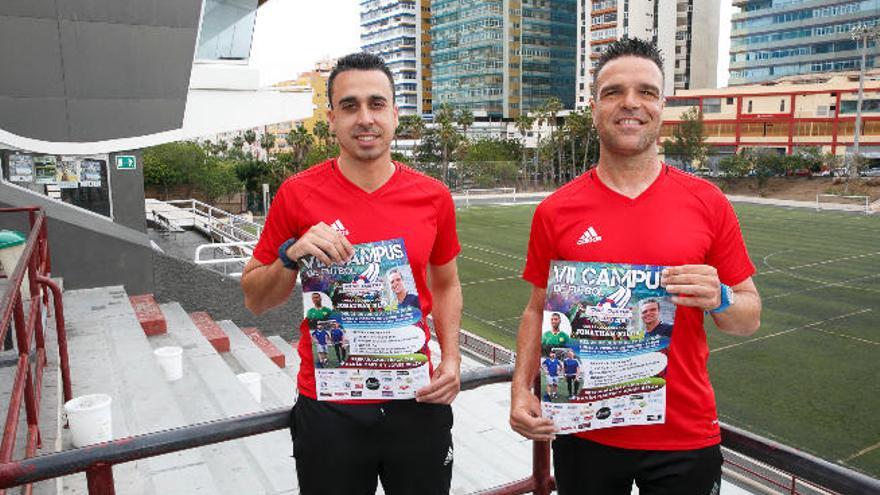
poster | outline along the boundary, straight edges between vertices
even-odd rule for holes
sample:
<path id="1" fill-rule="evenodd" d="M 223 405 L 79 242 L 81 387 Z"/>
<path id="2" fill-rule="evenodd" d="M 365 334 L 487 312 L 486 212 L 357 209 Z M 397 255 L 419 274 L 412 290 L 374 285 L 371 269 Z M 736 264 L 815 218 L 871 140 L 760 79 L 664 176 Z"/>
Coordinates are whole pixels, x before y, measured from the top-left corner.
<path id="1" fill-rule="evenodd" d="M 413 399 L 418 389 L 428 384 L 430 380 L 428 357 L 426 353 L 429 332 L 423 321 L 418 297 L 403 238 L 354 245 L 355 255 L 344 265 L 326 266 L 310 255 L 300 260 L 300 275 L 303 291 L 303 312 L 310 331 L 315 367 L 316 392 L 319 400 Z"/>
<path id="2" fill-rule="evenodd" d="M 30 183 L 34 181 L 34 159 L 29 155 L 13 153 L 9 155 L 8 164 L 8 180 L 11 182 L 26 183 Z"/>
<path id="3" fill-rule="evenodd" d="M 62 156 L 57 168 L 56 177 L 56 181 L 61 189 L 79 188 L 80 172 L 80 161 L 77 157 L 71 156 Z"/>
<path id="4" fill-rule="evenodd" d="M 553 420 L 560 434 L 565 434 L 602 428 L 665 423 L 666 410 L 666 374 L 668 350 L 673 334 L 675 307 L 664 288 L 660 287 L 661 266 L 555 261 L 550 268 L 542 326 L 541 357 L 542 415 Z"/>
<path id="5" fill-rule="evenodd" d="M 80 162 L 80 172 L 79 187 L 101 187 L 101 172 L 106 166 L 106 160 L 102 160 L 97 158 L 90 157 L 88 158 L 83 158 Z"/>
<path id="6" fill-rule="evenodd" d="M 56 183 L 56 176 L 57 172 L 56 157 L 51 155 L 44 155 L 42 156 L 35 156 L 33 157 L 35 180 L 37 184 L 52 184 Z"/>

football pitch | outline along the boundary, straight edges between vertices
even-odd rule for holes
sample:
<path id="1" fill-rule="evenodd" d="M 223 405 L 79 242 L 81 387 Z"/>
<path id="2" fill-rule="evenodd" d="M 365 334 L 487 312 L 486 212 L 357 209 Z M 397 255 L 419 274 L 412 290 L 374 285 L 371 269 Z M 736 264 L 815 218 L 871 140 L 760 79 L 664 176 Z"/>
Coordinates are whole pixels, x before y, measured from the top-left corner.
<path id="1" fill-rule="evenodd" d="M 757 273 L 753 278 L 763 298 L 762 328 L 748 339 L 719 333 L 707 318 L 711 378 L 716 390 L 720 420 L 880 478 L 880 217 L 749 204 L 734 205 Z M 520 279 L 534 205 L 472 207 L 458 211 L 458 226 L 462 252 L 458 259 L 464 299 L 463 327 L 513 350 L 520 315 L 530 293 L 530 285 Z"/>

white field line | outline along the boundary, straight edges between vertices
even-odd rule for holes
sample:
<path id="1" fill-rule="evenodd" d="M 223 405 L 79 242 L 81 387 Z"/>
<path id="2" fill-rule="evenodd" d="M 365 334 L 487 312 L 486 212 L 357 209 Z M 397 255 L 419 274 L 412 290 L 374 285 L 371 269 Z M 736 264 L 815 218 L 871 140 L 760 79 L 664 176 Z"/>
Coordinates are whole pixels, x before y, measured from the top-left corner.
<path id="1" fill-rule="evenodd" d="M 525 260 L 522 256 L 518 256 L 489 249 L 484 247 L 468 244 L 462 244 L 462 246 L 467 248 L 489 253 L 496 255 L 513 259 L 521 262 Z"/>
<path id="2" fill-rule="evenodd" d="M 467 286 L 488 283 L 518 279 L 521 278 L 517 275 L 511 275 L 513 276 L 500 277 L 480 280 L 462 283 L 461 282 L 461 286 Z"/>
<path id="3" fill-rule="evenodd" d="M 827 330 L 820 329 L 816 329 L 815 331 L 838 337 L 849 339 L 862 343 L 873 345 L 880 345 L 880 342 L 870 340 L 852 336 L 845 334 L 834 332 Z"/>
<path id="4" fill-rule="evenodd" d="M 497 323 L 515 320 L 517 321 L 521 319 L 523 315 L 519 315 L 511 317 L 499 319 L 492 322 Z"/>
<path id="5" fill-rule="evenodd" d="M 776 268 L 767 263 L 770 257 L 783 251 L 770 254 L 764 258 L 764 264 L 772 269 L 754 274 L 757 275 L 763 275 L 781 272 L 785 272 L 833 263 L 858 259 L 880 255 L 880 251 L 869 253 L 825 260 L 811 263 L 782 268 Z"/>
<path id="6" fill-rule="evenodd" d="M 828 287 L 840 287 L 873 292 L 876 290 L 867 288 L 850 286 L 849 283 L 862 280 L 880 277 L 880 273 L 842 280 L 838 282 L 829 282 L 805 289 L 795 290 L 766 297 L 762 297 L 762 301 L 767 301 L 784 297 L 795 294 L 809 292 Z"/>
<path id="7" fill-rule="evenodd" d="M 856 458 L 869 453 L 875 450 L 880 449 L 880 442 L 865 448 L 844 459 L 840 459 L 839 462 L 847 462 L 852 460 Z"/>
<path id="8" fill-rule="evenodd" d="M 500 265 L 479 259 L 461 255 L 459 255 L 459 258 L 480 263 L 490 266 L 508 271 L 519 273 L 519 269 L 514 269 L 509 267 Z"/>
<path id="9" fill-rule="evenodd" d="M 779 336 L 787 334 L 798 330 L 815 327 L 829 322 L 842 319 L 872 311 L 869 307 L 864 309 L 852 312 L 800 326 L 781 331 L 755 338 L 710 350 L 710 353 L 717 353 L 729 349 Z"/>
<path id="10" fill-rule="evenodd" d="M 494 322 L 489 320 L 486 320 L 473 314 L 469 313 L 466 311 L 462 311 L 463 314 L 469 317 L 496 328 L 505 332 L 512 335 L 516 336 L 518 331 L 511 330 L 505 327 L 501 326 Z"/>

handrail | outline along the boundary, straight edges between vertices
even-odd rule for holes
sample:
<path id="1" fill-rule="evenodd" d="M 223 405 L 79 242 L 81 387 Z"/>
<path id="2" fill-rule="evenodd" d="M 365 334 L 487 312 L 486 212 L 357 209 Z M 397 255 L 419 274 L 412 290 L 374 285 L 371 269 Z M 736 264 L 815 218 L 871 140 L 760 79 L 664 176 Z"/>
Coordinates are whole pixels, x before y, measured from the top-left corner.
<path id="1" fill-rule="evenodd" d="M 25 443 L 25 458 L 33 457 L 41 443 L 39 420 L 39 408 L 42 394 L 43 370 L 47 362 L 42 315 L 45 306 L 48 302 L 48 292 L 40 287 L 47 286 L 53 295 L 59 344 L 59 358 L 61 362 L 64 399 L 68 400 L 72 397 L 60 290 L 48 277 L 51 265 L 49 256 L 46 215 L 39 207 L 1 208 L 0 213 L 27 213 L 30 227 L 26 242 L 15 268 L 7 276 L 9 284 L 0 301 L 0 342 L 4 342 L 8 330 L 14 325 L 16 345 L 19 356 L 10 396 L 2 440 L 0 444 L 0 463 L 7 463 L 12 460 L 16 442 L 22 402 L 24 402 L 27 425 L 27 437 Z M 26 275 L 29 286 L 29 295 L 22 295 L 22 288 Z M 29 484 L 25 489 L 25 493 L 30 493 L 31 488 Z M 25 310 L 25 300 L 30 306 Z M 6 492 L 0 487 L 0 495 Z M 34 369 L 31 368 L 32 357 Z"/>
<path id="2" fill-rule="evenodd" d="M 85 448 L 69 450 L 12 463 L 0 464 L 0 490 L 12 487 L 85 471 L 89 479 L 89 495 L 113 495 L 112 465 L 273 431 L 289 427 L 289 408 L 277 409 L 119 439 Z M 824 488 L 849 495 L 880 493 L 880 481 L 804 453 L 798 450 L 727 425 L 722 425 L 722 446 L 764 462 Z M 550 474 L 548 442 L 534 442 L 533 476 L 482 492 L 481 495 L 507 495 L 527 493 L 549 494 L 555 484 Z M 469 390 L 485 385 L 511 381 L 514 365 L 503 365 L 462 372 L 462 391 Z"/>

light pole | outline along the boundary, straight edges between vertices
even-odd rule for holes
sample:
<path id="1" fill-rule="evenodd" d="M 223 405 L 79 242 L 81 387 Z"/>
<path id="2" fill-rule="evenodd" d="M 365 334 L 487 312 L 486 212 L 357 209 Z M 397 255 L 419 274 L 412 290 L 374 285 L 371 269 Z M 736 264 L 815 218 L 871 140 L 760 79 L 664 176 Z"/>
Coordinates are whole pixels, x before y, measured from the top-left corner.
<path id="1" fill-rule="evenodd" d="M 861 41 L 861 62 L 860 67 L 858 96 L 856 110 L 856 118 L 854 138 L 853 151 L 850 161 L 849 176 L 853 178 L 858 177 L 858 172 L 856 168 L 857 163 L 856 161 L 859 155 L 859 141 L 861 132 L 862 116 L 862 106 L 864 94 L 864 82 L 867 48 L 868 40 L 880 38 L 880 25 L 875 20 L 874 25 L 862 24 L 853 28 L 851 32 L 852 39 L 857 42 Z"/>

